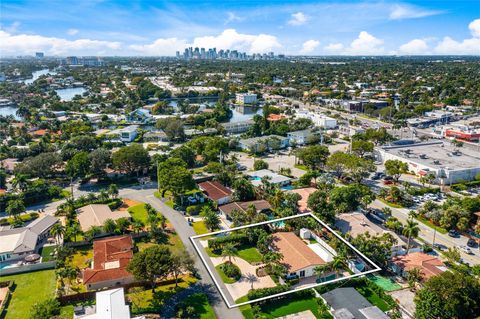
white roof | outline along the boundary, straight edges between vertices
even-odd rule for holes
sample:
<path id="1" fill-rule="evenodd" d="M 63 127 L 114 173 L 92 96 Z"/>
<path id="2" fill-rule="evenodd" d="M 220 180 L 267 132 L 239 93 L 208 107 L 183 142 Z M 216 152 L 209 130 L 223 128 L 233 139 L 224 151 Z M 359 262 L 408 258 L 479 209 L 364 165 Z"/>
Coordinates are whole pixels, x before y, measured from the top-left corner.
<path id="1" fill-rule="evenodd" d="M 287 182 L 292 180 L 291 178 L 281 175 L 267 169 L 264 169 L 260 170 L 251 172 L 247 172 L 247 175 L 258 178 L 268 177 L 270 183 L 277 184 Z M 252 183 L 255 187 L 261 184 L 261 180 L 253 180 Z"/>

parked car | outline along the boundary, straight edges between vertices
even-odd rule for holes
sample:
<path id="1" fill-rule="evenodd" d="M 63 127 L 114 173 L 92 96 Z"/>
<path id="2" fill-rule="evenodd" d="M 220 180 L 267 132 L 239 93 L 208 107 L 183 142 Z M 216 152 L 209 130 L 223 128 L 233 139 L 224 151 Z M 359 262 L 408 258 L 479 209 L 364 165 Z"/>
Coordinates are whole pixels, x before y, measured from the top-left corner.
<path id="1" fill-rule="evenodd" d="M 392 185 L 393 184 L 393 180 L 384 180 L 383 183 L 385 185 Z"/>
<path id="2" fill-rule="evenodd" d="M 456 230 L 453 229 L 449 230 L 448 235 L 451 237 L 455 237 L 453 238 L 459 237 L 460 234 L 456 231 Z"/>
<path id="3" fill-rule="evenodd" d="M 468 239 L 467 244 L 468 247 L 474 247 L 476 246 L 476 242 L 473 238 L 469 238 L 471 239 Z"/>

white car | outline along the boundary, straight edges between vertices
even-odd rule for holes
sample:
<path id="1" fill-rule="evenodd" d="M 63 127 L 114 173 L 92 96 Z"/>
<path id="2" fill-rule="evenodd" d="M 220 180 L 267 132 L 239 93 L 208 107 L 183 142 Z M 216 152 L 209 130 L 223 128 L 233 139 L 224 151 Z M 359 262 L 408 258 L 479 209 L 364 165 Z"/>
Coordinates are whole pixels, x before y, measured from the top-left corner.
<path id="1" fill-rule="evenodd" d="M 467 254 L 473 254 L 472 250 L 469 247 L 465 246 L 461 246 L 458 248 Z"/>

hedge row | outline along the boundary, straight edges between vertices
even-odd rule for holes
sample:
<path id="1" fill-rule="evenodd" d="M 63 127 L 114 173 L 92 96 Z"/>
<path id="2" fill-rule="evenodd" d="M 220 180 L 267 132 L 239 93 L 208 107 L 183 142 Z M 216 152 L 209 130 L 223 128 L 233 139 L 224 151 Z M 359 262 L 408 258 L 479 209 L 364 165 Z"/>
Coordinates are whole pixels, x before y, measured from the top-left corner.
<path id="1" fill-rule="evenodd" d="M 413 196 L 420 196 L 429 193 L 433 194 L 440 193 L 440 188 L 412 188 L 408 190 L 408 193 Z"/>
<path id="2" fill-rule="evenodd" d="M 32 213 L 20 215 L 18 219 L 22 222 L 28 222 L 32 220 L 37 219 L 39 216 L 39 214 L 35 212 L 32 212 Z M 9 217 L 11 218 L 6 218 L 0 219 L 0 226 L 14 225 L 16 221 L 13 217 Z"/>
<path id="3" fill-rule="evenodd" d="M 254 289 L 249 291 L 247 295 L 248 300 L 253 300 L 277 294 L 288 291 L 290 289 L 290 285 L 286 284 L 282 285 L 276 286 L 275 287 L 265 288 Z"/>
<path id="4" fill-rule="evenodd" d="M 248 243 L 248 236 L 244 234 L 232 234 L 228 236 L 217 237 L 212 239 L 208 239 L 208 247 L 213 250 L 216 250 L 221 248 L 224 244 L 229 243 L 234 243 L 243 244 Z"/>

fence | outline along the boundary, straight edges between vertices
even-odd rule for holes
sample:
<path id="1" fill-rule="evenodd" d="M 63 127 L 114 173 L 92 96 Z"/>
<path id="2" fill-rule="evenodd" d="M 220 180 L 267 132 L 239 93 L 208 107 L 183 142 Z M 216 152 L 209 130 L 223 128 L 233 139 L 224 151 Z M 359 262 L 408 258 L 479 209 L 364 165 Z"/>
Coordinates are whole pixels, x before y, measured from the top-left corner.
<path id="1" fill-rule="evenodd" d="M 56 265 L 56 261 L 49 261 L 49 262 L 33 264 L 29 264 L 16 267 L 2 269 L 1 274 L 1 276 L 11 275 L 24 273 L 34 271 L 49 269 L 54 269 Z"/>

